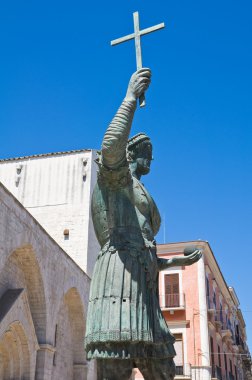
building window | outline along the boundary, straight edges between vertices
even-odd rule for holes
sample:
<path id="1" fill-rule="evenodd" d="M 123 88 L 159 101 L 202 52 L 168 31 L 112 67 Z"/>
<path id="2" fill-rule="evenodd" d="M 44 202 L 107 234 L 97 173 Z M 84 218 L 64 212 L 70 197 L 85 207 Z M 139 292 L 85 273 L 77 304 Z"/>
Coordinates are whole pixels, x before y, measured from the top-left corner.
<path id="1" fill-rule="evenodd" d="M 185 375 L 184 372 L 184 362 L 183 343 L 183 339 L 182 334 L 174 334 L 175 340 L 174 347 L 176 351 L 176 355 L 174 359 L 174 360 L 176 367 L 176 375 Z"/>
<path id="2" fill-rule="evenodd" d="M 206 287 L 207 297 L 211 296 L 210 295 L 210 291 L 209 280 L 207 276 L 206 278 Z"/>
<path id="3" fill-rule="evenodd" d="M 219 344 L 218 346 L 218 364 L 221 369 L 221 352 Z"/>
<path id="4" fill-rule="evenodd" d="M 228 329 L 228 311 L 227 308 L 225 312 L 226 312 L 225 325 L 226 323 L 225 329 Z"/>
<path id="5" fill-rule="evenodd" d="M 224 353 L 224 358 L 225 368 L 226 376 L 228 374 L 227 361 L 227 355 L 228 354 Z"/>
<path id="6" fill-rule="evenodd" d="M 236 345 L 240 345 L 240 340 L 241 342 L 240 336 L 240 332 L 238 324 L 237 324 L 235 329 L 236 335 L 235 339 L 236 337 Z"/>
<path id="7" fill-rule="evenodd" d="M 224 327 L 223 312 L 222 304 L 220 302 L 220 320 L 222 324 L 222 329 Z"/>
<path id="8" fill-rule="evenodd" d="M 230 374 L 233 375 L 233 371 L 231 358 L 230 360 Z"/>
<path id="9" fill-rule="evenodd" d="M 212 377 L 216 376 L 215 375 L 215 370 L 214 355 L 214 350 L 213 339 L 214 338 L 210 337 L 210 345 L 211 361 L 212 373 Z"/>
<path id="10" fill-rule="evenodd" d="M 209 280 L 207 276 L 206 279 L 206 289 L 207 301 L 209 310 L 211 308 L 210 297 L 210 291 Z"/>
<path id="11" fill-rule="evenodd" d="M 235 376 L 236 380 L 238 379 L 237 365 L 236 367 L 236 365 L 234 366 L 235 370 Z"/>
<path id="12" fill-rule="evenodd" d="M 178 307 L 180 306 L 179 287 L 179 275 L 180 274 L 177 273 L 173 274 L 169 274 L 165 275 L 165 307 L 169 308 L 170 307 Z"/>
<path id="13" fill-rule="evenodd" d="M 216 306 L 217 303 L 216 298 L 216 293 L 214 289 L 213 300 L 215 311 L 217 307 Z"/>

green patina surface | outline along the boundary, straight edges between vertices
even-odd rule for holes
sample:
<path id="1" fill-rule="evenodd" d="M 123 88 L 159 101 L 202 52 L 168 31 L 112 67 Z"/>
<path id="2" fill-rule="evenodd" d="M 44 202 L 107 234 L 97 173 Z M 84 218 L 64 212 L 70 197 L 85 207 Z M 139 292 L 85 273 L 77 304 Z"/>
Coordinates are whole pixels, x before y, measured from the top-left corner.
<path id="1" fill-rule="evenodd" d="M 169 379 L 173 379 L 174 373 L 172 358 L 176 355 L 173 346 L 174 338 L 170 332 L 159 306 L 158 287 L 158 275 L 159 271 L 175 265 L 190 265 L 201 257 L 201 253 L 197 250 L 185 257 L 176 257 L 168 260 L 157 258 L 155 236 L 160 228 L 160 216 L 156 204 L 140 180 L 142 175 L 149 173 L 152 156 L 152 145 L 149 137 L 141 133 L 128 140 L 134 113 L 136 108 L 136 100 L 148 87 L 150 80 L 150 71 L 145 68 L 135 73 L 131 78 L 126 96 L 105 134 L 101 151 L 98 155 L 97 163 L 98 167 L 98 177 L 92 199 L 92 216 L 96 235 L 101 247 L 94 270 L 91 286 L 86 331 L 85 345 L 88 359 L 100 359 L 99 363 L 111 361 L 115 359 L 128 359 L 136 362 L 140 359 L 161 360 L 167 359 L 166 364 L 167 369 L 163 373 L 169 374 Z M 163 378 L 156 374 L 156 378 Z"/>

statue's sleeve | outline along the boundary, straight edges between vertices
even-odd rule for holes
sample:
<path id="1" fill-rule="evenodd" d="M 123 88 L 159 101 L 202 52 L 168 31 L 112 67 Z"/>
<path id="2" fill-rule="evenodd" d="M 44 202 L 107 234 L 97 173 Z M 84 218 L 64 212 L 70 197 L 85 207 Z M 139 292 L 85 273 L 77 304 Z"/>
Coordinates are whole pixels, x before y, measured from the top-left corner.
<path id="1" fill-rule="evenodd" d="M 167 263 L 168 260 L 166 259 L 160 258 L 158 257 L 157 259 L 158 271 L 162 271 L 167 269 L 170 266 Z"/>
<path id="2" fill-rule="evenodd" d="M 132 101 L 124 100 L 110 124 L 104 136 L 102 144 L 102 148 L 101 152 L 103 165 L 110 169 L 116 169 L 126 164 L 126 151 L 127 143 L 131 127 L 134 114 L 136 107 L 136 102 Z"/>

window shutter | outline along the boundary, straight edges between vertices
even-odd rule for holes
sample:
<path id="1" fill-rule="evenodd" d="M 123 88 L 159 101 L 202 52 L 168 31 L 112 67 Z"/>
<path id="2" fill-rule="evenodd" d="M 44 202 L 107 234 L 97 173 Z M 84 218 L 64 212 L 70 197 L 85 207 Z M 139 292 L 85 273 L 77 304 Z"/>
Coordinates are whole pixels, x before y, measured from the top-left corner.
<path id="1" fill-rule="evenodd" d="M 166 306 L 169 307 L 178 307 L 179 305 L 179 274 L 177 273 L 173 274 L 171 274 L 165 275 L 165 292 Z"/>

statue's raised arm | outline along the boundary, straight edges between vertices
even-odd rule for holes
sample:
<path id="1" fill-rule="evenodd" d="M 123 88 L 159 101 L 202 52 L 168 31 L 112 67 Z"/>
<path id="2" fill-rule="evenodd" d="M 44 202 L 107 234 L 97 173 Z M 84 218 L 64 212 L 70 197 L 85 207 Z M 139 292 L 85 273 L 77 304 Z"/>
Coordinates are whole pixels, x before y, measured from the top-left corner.
<path id="1" fill-rule="evenodd" d="M 127 91 L 126 96 L 112 121 L 109 126 L 104 136 L 102 144 L 102 161 L 105 166 L 111 169 L 116 169 L 125 163 L 126 159 L 126 148 L 136 106 L 136 101 L 149 87 L 151 76 L 151 71 L 147 68 L 142 68 L 134 73 L 130 79 Z"/>

